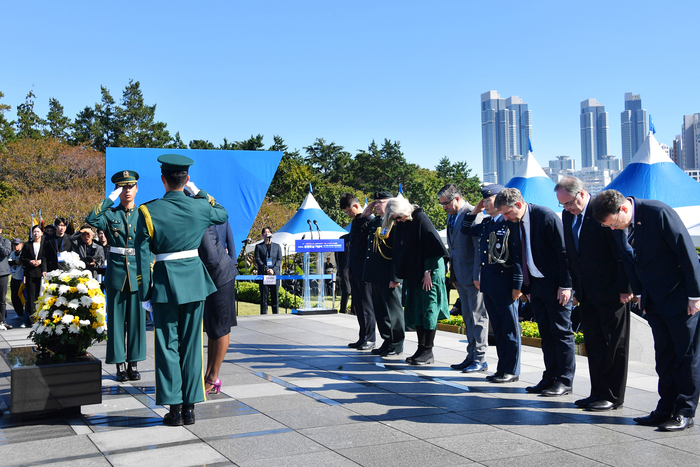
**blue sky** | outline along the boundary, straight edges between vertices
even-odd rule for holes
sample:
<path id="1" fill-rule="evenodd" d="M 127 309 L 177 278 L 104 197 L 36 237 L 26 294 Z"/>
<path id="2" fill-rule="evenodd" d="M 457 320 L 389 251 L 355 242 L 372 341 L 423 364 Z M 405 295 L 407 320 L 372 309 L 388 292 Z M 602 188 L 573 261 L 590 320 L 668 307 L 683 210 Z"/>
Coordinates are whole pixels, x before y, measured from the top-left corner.
<path id="1" fill-rule="evenodd" d="M 51 96 L 59 100 L 70 118 L 100 100 L 100 85 L 107 87 L 118 101 L 129 79 L 139 80 L 147 104 L 157 104 L 156 119 L 165 122 L 173 135 L 178 130 L 183 140 L 206 139 L 214 143 L 246 139 L 252 134 L 264 134 L 267 146 L 280 134 L 292 149 L 307 146 L 319 136 L 353 153 L 385 138 L 400 141 L 407 160 L 432 169 L 443 156 L 468 163 L 474 174 L 482 175 L 480 94 L 495 89 L 503 97 L 519 95 L 532 111 L 534 155 L 542 166 L 557 155 L 571 155 L 580 163 L 579 102 L 595 97 L 610 114 L 610 153 L 620 156 L 620 113 L 624 108 L 624 92 L 641 93 L 643 105 L 653 117 L 659 142 L 669 144 L 679 132 L 683 115 L 700 112 L 700 93 L 697 89 L 700 63 L 697 59 L 697 20 L 700 16 L 700 2 L 597 1 L 480 2 L 472 1 L 245 1 L 4 2 L 2 9 L 4 44 L 0 68 L 0 91 L 6 95 L 0 102 L 12 105 L 11 120 L 30 88 L 37 95 L 35 110 L 45 117 Z"/>

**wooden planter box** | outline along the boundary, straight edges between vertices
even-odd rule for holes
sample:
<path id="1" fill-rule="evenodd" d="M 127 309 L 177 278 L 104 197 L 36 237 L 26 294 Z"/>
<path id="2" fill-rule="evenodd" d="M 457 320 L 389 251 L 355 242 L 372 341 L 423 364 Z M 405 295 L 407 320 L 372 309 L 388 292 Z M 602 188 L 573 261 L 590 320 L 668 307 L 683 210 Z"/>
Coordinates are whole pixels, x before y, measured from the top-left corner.
<path id="1" fill-rule="evenodd" d="M 438 330 L 449 332 L 457 333 L 461 334 L 465 334 L 465 327 L 463 326 L 451 325 L 447 324 L 437 323 L 436 328 Z"/>
<path id="2" fill-rule="evenodd" d="M 0 353 L 11 368 L 11 400 L 10 413 L 15 418 L 31 418 L 49 416 L 58 413 L 80 413 L 80 406 L 85 405 L 98 404 L 102 403 L 101 370 L 101 361 L 90 354 L 63 363 L 51 364 L 37 363 L 38 352 L 34 346 L 4 350 Z"/>

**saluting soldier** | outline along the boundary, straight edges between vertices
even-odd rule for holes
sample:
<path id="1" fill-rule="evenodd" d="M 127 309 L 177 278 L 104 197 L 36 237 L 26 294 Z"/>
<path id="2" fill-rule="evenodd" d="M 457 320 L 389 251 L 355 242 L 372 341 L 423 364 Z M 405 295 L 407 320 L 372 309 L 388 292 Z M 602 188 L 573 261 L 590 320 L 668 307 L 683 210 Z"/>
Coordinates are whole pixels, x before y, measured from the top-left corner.
<path id="1" fill-rule="evenodd" d="M 124 170 L 112 175 L 111 180 L 115 185 L 114 191 L 106 198 L 95 206 L 85 219 L 86 223 L 104 231 L 109 248 L 106 270 L 105 283 L 108 332 L 106 363 L 117 365 L 116 381 L 140 380 L 136 362 L 145 360 L 147 352 L 145 314 L 141 308 L 138 297 L 137 272 L 135 256 L 135 231 L 138 215 L 134 200 L 138 190 L 137 182 L 140 174 L 131 170 Z M 113 208 L 118 199 L 120 204 Z"/>
<path id="2" fill-rule="evenodd" d="M 521 264 L 521 249 L 519 231 L 513 223 L 507 222 L 495 207 L 494 202 L 496 195 L 505 188 L 501 185 L 491 184 L 481 188 L 482 199 L 470 214 L 466 215 L 462 223 L 461 232 L 466 235 L 480 237 L 480 273 L 475 283 L 484 296 L 484 302 L 496 339 L 498 362 L 496 373 L 486 378 L 493 383 L 507 383 L 519 381 L 521 339 L 517 301 L 520 296 L 523 279 Z M 475 224 L 476 216 L 483 210 L 489 215 L 481 223 Z"/>
<path id="3" fill-rule="evenodd" d="M 157 405 L 170 405 L 170 411 L 164 418 L 164 424 L 172 426 L 195 423 L 194 404 L 205 400 L 202 364 L 202 325 L 205 300 L 216 288 L 198 254 L 198 250 L 205 230 L 212 224 L 221 225 L 228 219 L 227 211 L 203 190 L 199 190 L 190 180 L 188 171 L 194 160 L 176 153 L 158 156 L 161 167 L 161 178 L 166 192 L 163 197 L 141 205 L 139 209 L 136 237 L 136 248 L 139 294 L 145 309 L 154 311 L 155 338 L 156 400 Z M 151 272 L 151 255 L 155 253 L 155 263 Z M 185 187 L 195 197 L 188 197 L 184 192 Z"/>

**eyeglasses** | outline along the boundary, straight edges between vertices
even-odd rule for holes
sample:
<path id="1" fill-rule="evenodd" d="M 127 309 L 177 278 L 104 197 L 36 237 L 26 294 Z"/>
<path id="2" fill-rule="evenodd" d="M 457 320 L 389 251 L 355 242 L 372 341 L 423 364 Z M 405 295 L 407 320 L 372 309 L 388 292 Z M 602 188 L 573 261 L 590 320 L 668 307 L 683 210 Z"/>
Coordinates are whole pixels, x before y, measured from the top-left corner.
<path id="1" fill-rule="evenodd" d="M 571 201 L 564 203 L 559 203 L 558 205 L 560 208 L 569 209 L 573 206 L 580 193 L 581 192 L 578 192 Z"/>
<path id="2" fill-rule="evenodd" d="M 447 201 L 443 202 L 439 202 L 440 205 L 445 206 L 446 206 L 451 203 L 454 199 L 455 198 L 452 198 Z"/>
<path id="3" fill-rule="evenodd" d="M 618 211 L 617 216 L 616 222 L 612 224 L 608 225 L 602 223 L 600 224 L 604 227 L 607 227 L 613 229 L 617 229 L 620 223 L 620 211 Z"/>

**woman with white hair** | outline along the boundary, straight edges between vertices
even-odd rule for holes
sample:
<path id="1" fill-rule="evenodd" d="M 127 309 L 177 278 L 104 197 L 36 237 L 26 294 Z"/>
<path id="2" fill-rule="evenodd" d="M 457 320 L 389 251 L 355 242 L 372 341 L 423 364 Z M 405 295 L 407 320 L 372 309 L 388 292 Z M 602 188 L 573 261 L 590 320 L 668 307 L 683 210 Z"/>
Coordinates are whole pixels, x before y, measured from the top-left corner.
<path id="1" fill-rule="evenodd" d="M 383 227 L 388 228 L 393 224 L 394 236 L 393 258 L 397 277 L 404 279 L 405 299 L 404 309 L 406 326 L 415 328 L 418 339 L 418 349 L 414 355 L 405 360 L 414 366 L 434 363 L 433 349 L 437 320 L 448 318 L 448 298 L 445 286 L 445 267 L 444 258 L 448 254 L 433 224 L 420 207 L 411 204 L 404 198 L 392 198 L 387 204 Z"/>

